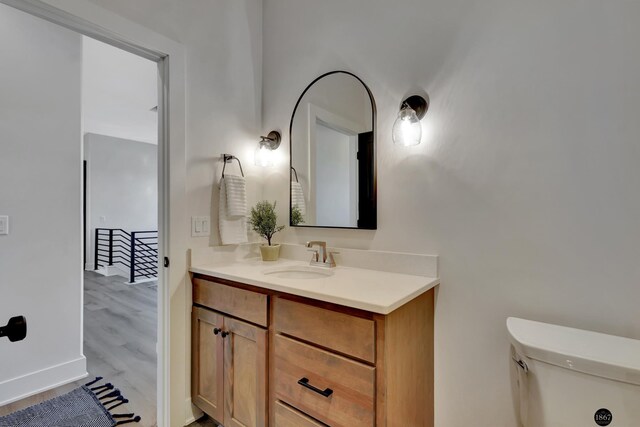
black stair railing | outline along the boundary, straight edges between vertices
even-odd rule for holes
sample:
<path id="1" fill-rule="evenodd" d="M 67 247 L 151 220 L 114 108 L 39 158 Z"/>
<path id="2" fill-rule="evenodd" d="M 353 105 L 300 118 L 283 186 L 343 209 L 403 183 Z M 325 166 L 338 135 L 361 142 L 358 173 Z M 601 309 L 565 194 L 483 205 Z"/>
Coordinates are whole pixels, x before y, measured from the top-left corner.
<path id="1" fill-rule="evenodd" d="M 128 232 L 122 229 L 96 228 L 95 233 L 95 268 L 110 266 L 117 264 L 124 266 L 129 272 L 130 284 L 142 279 L 157 278 L 158 260 L 158 230 L 148 231 L 138 231 Z"/>

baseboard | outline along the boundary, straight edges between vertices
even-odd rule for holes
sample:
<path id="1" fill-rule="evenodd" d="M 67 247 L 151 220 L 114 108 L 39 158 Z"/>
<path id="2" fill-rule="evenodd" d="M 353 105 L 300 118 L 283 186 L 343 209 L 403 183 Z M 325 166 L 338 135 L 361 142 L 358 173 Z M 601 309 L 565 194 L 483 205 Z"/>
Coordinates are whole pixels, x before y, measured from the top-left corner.
<path id="1" fill-rule="evenodd" d="M 185 417 L 185 427 L 192 423 L 204 416 L 204 413 L 192 403 L 192 399 L 188 398 L 185 402 L 185 410 L 186 412 Z"/>
<path id="2" fill-rule="evenodd" d="M 0 382 L 0 406 L 8 404 L 51 389 L 82 379 L 88 375 L 86 368 L 86 358 L 83 356 L 77 359 L 14 378 Z"/>
<path id="3" fill-rule="evenodd" d="M 101 266 L 97 269 L 92 271 L 96 273 L 106 277 L 116 276 L 120 276 L 125 278 L 129 278 L 129 272 L 121 268 L 117 265 L 112 265 L 110 266 Z"/>
<path id="4" fill-rule="evenodd" d="M 134 282 L 124 282 L 128 285 L 134 285 L 146 283 L 156 281 L 159 279 L 157 277 L 153 277 L 151 278 L 139 279 Z"/>

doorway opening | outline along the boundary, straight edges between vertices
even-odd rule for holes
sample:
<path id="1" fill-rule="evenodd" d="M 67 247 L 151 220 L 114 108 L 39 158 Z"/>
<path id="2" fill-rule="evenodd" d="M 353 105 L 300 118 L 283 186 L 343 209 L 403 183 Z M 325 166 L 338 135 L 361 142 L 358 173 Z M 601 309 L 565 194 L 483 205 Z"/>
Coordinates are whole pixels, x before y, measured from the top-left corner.
<path id="1" fill-rule="evenodd" d="M 84 352 L 90 377 L 102 376 L 117 386 L 129 401 L 129 409 L 142 417 L 140 426 L 156 426 L 158 269 L 159 265 L 158 240 L 158 122 L 157 63 L 88 37 L 82 36 L 82 133 L 84 176 L 84 293 Z"/>

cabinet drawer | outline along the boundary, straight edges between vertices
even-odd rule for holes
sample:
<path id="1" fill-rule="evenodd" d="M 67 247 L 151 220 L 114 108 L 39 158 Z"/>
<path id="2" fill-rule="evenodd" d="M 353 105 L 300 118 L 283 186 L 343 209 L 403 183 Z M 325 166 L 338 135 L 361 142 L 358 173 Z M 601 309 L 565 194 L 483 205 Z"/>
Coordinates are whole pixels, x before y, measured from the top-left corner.
<path id="1" fill-rule="evenodd" d="M 371 320 L 357 317 L 280 298 L 274 298 L 274 321 L 276 331 L 288 335 L 296 337 L 301 339 L 371 363 L 375 363 L 375 323 Z"/>
<path id="2" fill-rule="evenodd" d="M 202 305 L 229 315 L 235 317 L 242 319 L 261 326 L 267 326 L 267 295 L 262 294 L 241 289 L 207 280 L 197 278 L 193 280 L 193 299 L 194 303 Z"/>
<path id="3" fill-rule="evenodd" d="M 274 339 L 275 387 L 275 397 L 321 421 L 334 427 L 348 427 L 373 426 L 375 417 L 375 368 L 351 360 L 300 342 L 278 334 Z M 327 395 L 323 395 L 323 390 Z"/>
<path id="4" fill-rule="evenodd" d="M 326 427 L 326 425 L 320 423 L 300 412 L 276 400 L 274 407 L 274 413 L 275 427 Z"/>

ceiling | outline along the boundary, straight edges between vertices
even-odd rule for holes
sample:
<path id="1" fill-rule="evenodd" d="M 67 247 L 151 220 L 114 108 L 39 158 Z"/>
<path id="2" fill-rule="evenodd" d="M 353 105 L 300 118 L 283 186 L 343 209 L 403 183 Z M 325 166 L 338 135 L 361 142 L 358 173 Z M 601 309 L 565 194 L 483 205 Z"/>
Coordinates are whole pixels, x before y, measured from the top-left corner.
<path id="1" fill-rule="evenodd" d="M 83 133 L 92 133 L 157 144 L 157 113 L 150 110 L 157 106 L 157 67 L 156 63 L 88 37 L 83 37 L 83 61 L 82 94 Z"/>

